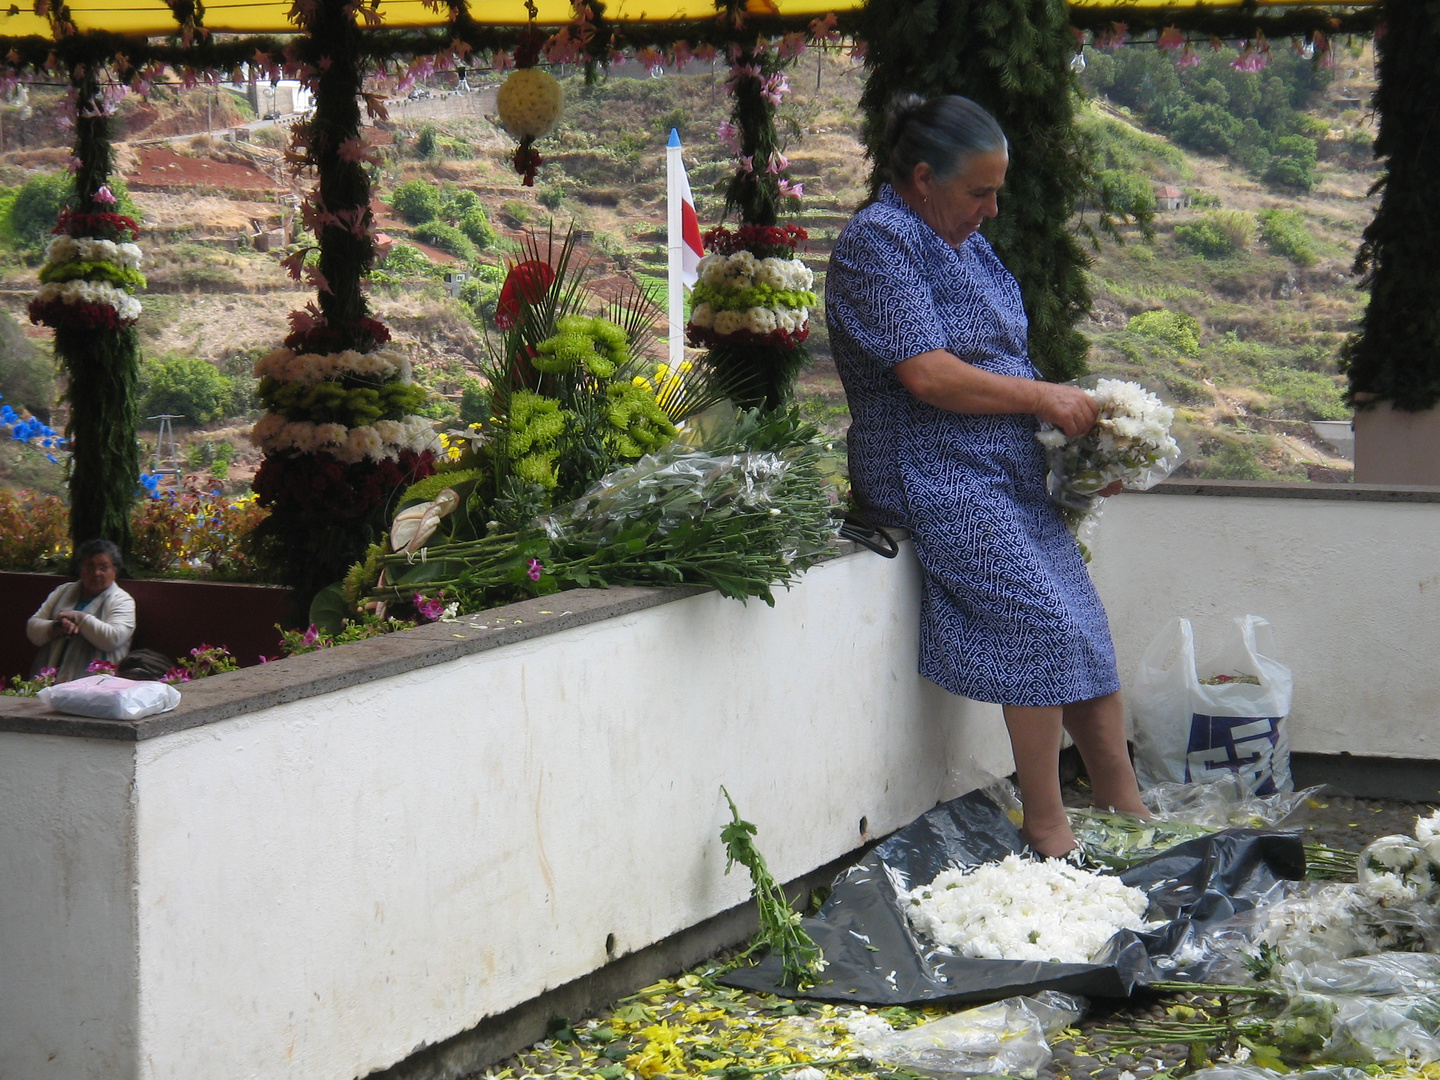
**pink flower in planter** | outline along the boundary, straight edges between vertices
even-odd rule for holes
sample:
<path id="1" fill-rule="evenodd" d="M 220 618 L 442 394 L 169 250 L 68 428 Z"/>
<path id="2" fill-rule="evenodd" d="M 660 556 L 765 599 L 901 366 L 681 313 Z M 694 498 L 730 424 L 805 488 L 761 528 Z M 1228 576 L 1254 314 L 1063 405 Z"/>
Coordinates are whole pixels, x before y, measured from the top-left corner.
<path id="1" fill-rule="evenodd" d="M 316 644 L 320 636 L 320 632 L 316 624 L 312 623 L 305 632 L 302 637 L 302 643 L 307 646 Z"/>
<path id="2" fill-rule="evenodd" d="M 437 622 L 445 612 L 445 604 L 440 598 L 426 599 L 421 593 L 415 593 L 413 601 L 417 613 L 425 622 Z"/>

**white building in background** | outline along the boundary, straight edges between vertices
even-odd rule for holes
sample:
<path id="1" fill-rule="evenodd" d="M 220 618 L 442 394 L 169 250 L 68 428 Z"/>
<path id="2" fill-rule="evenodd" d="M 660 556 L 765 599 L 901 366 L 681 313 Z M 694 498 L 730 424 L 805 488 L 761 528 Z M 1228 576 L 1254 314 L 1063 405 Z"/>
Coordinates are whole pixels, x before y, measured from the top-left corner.
<path id="1" fill-rule="evenodd" d="M 284 115 L 308 112 L 313 106 L 313 93 L 297 80 L 282 80 L 272 86 L 268 80 L 259 80 L 241 86 L 257 116 L 263 117 L 273 113 Z"/>

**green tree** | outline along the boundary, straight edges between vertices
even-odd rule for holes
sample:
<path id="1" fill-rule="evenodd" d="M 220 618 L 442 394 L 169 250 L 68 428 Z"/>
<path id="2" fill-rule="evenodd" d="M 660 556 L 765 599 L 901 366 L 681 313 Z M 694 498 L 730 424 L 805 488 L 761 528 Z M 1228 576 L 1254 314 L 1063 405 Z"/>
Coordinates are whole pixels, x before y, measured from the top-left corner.
<path id="1" fill-rule="evenodd" d="M 1255 231 L 1255 222 L 1249 215 L 1239 211 L 1214 211 L 1192 223 L 1177 225 L 1174 231 L 1174 237 L 1177 244 L 1187 248 L 1207 259 L 1222 258 L 1248 248 Z"/>
<path id="2" fill-rule="evenodd" d="M 458 221 L 458 227 L 471 241 L 477 249 L 482 250 L 492 247 L 497 243 L 498 237 L 483 208 L 477 205 L 465 213 Z"/>
<path id="3" fill-rule="evenodd" d="M 225 416 L 234 396 L 232 382 L 211 364 L 200 358 L 177 357 L 172 359 L 146 362 L 141 371 L 140 413 L 142 417 L 163 414 L 178 414 L 192 424 L 205 424 Z"/>
<path id="4" fill-rule="evenodd" d="M 1440 11 L 1430 4 L 1398 3 L 1386 7 L 1387 33 L 1375 43 L 1379 59 L 1379 83 L 1374 102 L 1380 123 L 1374 151 L 1386 166 L 1379 183 L 1381 202 L 1364 235 L 1355 265 L 1371 295 L 1357 334 L 1348 341 L 1343 354 L 1350 383 L 1349 400 L 1360 407 L 1378 399 L 1410 412 L 1428 409 L 1440 402 L 1440 263 L 1440 219 L 1434 212 L 1435 193 L 1440 190 L 1440 138 L 1436 137 L 1435 57 L 1440 54 Z"/>
<path id="5" fill-rule="evenodd" d="M 1235 148 L 1242 132 L 1242 122 L 1225 109 L 1215 104 L 1199 104 L 1186 109 L 1176 117 L 1172 133 L 1176 141 L 1188 148 L 1197 152 L 1219 156 L 1229 155 Z"/>
<path id="6" fill-rule="evenodd" d="M 1309 228 L 1303 215 L 1295 211 L 1275 209 L 1264 209 L 1257 214 L 1261 238 L 1271 253 L 1290 260 L 1299 266 L 1307 267 L 1315 264 L 1318 260 Z"/>
<path id="7" fill-rule="evenodd" d="M 53 361 L 30 341 L 16 322 L 8 313 L 0 312 L 0 398 L 18 411 L 24 408 L 48 421 L 55 397 L 55 367 Z"/>
<path id="8" fill-rule="evenodd" d="M 865 114 L 864 137 L 872 165 L 872 190 L 882 179 L 879 166 L 885 112 L 893 97 L 904 92 L 965 95 L 993 112 L 1010 139 L 1010 167 L 998 218 L 988 224 L 984 232 L 1019 283 L 1029 319 L 1031 357 L 1049 379 L 1069 379 L 1083 372 L 1086 342 L 1075 326 L 1090 308 L 1091 295 L 1085 274 L 1088 260 L 1069 224 L 1079 201 L 1095 187 L 1076 117 L 1076 86 L 1070 64 L 1075 48 L 1064 0 L 872 0 L 861 12 L 856 34 L 868 44 L 865 63 L 871 72 L 861 102 Z"/>
<path id="9" fill-rule="evenodd" d="M 391 206 L 395 213 L 408 224 L 419 225 L 434 219 L 439 215 L 442 207 L 442 199 L 440 191 L 432 184 L 424 180 L 417 179 L 400 183 L 391 195 Z"/>
<path id="10" fill-rule="evenodd" d="M 431 245 L 468 262 L 476 258 L 475 244 L 459 229 L 436 220 L 432 220 L 417 227 L 412 234 L 417 241 Z"/>
<path id="11" fill-rule="evenodd" d="M 1311 191 L 1316 183 L 1317 146 L 1314 140 L 1301 135 L 1286 135 L 1276 139 L 1274 156 L 1264 174 L 1264 178 L 1267 182 L 1304 191 Z"/>

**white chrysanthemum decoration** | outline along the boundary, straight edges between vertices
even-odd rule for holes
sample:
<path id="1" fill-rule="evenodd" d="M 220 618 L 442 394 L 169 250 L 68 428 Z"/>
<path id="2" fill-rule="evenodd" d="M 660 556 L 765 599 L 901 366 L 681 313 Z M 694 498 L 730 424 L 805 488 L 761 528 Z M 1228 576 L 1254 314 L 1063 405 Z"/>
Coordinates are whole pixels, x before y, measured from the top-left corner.
<path id="1" fill-rule="evenodd" d="M 550 134 L 558 123 L 563 109 L 563 89 L 558 81 L 547 72 L 537 67 L 527 67 L 512 72 L 497 92 L 496 105 L 501 124 L 508 133 L 523 143 L 533 141 Z"/>

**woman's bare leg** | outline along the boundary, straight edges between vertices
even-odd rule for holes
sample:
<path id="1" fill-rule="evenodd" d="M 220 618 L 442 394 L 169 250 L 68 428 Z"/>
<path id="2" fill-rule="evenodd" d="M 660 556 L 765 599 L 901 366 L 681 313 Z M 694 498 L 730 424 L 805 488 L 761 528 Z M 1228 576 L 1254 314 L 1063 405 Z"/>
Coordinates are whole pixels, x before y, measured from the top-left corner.
<path id="1" fill-rule="evenodd" d="M 1140 800 L 1137 782 L 1129 756 L 1125 738 L 1123 706 L 1119 691 L 1106 696 L 1065 705 L 1063 709 L 1063 723 L 1080 753 L 1090 780 L 1093 803 L 1097 808 L 1124 811 L 1148 818 L 1150 814 Z"/>
<path id="2" fill-rule="evenodd" d="M 1061 706 L 1038 707 L 1004 706 L 1004 714 L 1010 737 L 1024 814 L 1022 836 L 1035 851 L 1046 857 L 1058 857 L 1075 848 L 1077 841 L 1070 827 L 1061 796 L 1058 762 L 1064 713 Z"/>

